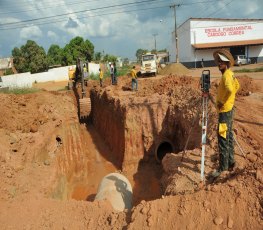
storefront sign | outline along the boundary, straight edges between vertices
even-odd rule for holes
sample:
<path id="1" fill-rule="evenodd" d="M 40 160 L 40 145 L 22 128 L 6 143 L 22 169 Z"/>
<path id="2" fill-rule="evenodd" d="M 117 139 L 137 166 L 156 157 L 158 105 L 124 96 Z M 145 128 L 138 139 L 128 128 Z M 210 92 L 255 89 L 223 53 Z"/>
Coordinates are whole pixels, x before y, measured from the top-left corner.
<path id="1" fill-rule="evenodd" d="M 247 25 L 249 26 L 234 26 L 228 27 L 208 28 L 204 29 L 205 32 L 208 37 L 228 36 L 237 35 L 242 35 L 244 34 L 248 31 L 253 30 L 253 29 L 251 25 Z"/>

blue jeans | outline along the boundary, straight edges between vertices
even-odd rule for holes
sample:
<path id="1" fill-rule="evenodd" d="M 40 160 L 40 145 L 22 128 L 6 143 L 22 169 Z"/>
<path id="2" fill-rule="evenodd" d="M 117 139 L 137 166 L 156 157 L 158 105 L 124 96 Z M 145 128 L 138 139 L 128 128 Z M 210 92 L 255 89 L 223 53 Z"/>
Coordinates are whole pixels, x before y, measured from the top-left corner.
<path id="1" fill-rule="evenodd" d="M 136 79 L 132 79 L 132 89 L 134 92 L 134 88 L 136 84 L 136 90 L 138 90 L 138 80 Z"/>

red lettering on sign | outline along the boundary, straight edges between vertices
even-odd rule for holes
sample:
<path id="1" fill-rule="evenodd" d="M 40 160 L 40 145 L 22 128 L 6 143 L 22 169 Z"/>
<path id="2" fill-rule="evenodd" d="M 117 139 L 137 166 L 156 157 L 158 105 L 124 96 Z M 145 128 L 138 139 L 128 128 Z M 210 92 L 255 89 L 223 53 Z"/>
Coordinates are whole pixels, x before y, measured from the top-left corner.
<path id="1" fill-rule="evenodd" d="M 203 31 L 207 34 L 208 37 L 222 36 L 230 35 L 241 35 L 245 34 L 245 31 L 248 30 L 253 30 L 252 26 L 250 25 L 243 25 L 239 26 L 234 26 L 218 28 L 207 28 Z"/>

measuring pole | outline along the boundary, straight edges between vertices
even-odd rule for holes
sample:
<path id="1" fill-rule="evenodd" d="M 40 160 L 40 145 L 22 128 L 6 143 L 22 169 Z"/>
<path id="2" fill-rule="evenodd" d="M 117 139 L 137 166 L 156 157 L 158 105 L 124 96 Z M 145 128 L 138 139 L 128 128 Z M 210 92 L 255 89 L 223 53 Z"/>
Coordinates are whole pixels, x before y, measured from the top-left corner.
<path id="1" fill-rule="evenodd" d="M 176 16 L 176 7 L 178 7 L 181 5 L 179 4 L 173 4 L 175 5 L 171 5 L 170 8 L 174 8 L 174 12 L 175 24 L 175 38 L 176 52 L 176 63 L 179 63 L 179 59 L 178 48 L 178 40 L 177 31 Z"/>
<path id="2" fill-rule="evenodd" d="M 202 96 L 202 141 L 202 149 L 201 166 L 201 180 L 203 183 L 204 179 L 204 167 L 205 155 L 206 139 L 207 133 L 208 115 L 208 93 L 204 92 Z"/>

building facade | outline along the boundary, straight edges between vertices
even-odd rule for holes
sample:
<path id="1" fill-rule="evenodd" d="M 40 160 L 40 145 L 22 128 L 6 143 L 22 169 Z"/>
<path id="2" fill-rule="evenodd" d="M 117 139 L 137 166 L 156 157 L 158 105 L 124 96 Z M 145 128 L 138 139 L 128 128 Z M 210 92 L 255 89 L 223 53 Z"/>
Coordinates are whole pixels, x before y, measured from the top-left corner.
<path id="1" fill-rule="evenodd" d="M 230 51 L 234 57 L 237 55 L 245 55 L 250 58 L 252 63 L 263 62 L 263 19 L 226 19 L 204 18 L 190 18 L 177 28 L 178 40 L 178 46 L 179 62 L 188 67 L 194 68 L 203 66 L 211 66 L 215 65 L 213 59 L 213 52 L 218 49 L 224 48 Z M 174 48 L 175 46 L 175 39 L 173 39 Z"/>

